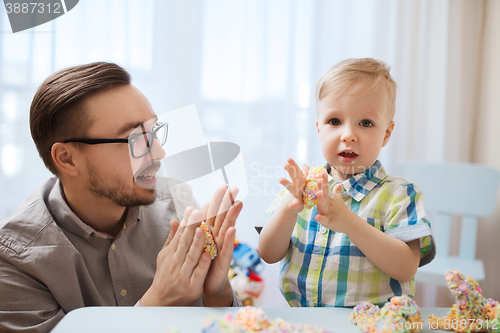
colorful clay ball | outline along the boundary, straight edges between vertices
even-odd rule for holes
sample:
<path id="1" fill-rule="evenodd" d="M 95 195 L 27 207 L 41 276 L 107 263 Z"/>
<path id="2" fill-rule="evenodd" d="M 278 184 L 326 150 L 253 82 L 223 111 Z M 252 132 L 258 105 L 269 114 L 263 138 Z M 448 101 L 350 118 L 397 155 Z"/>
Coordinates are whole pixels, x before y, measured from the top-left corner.
<path id="1" fill-rule="evenodd" d="M 445 276 L 450 292 L 454 295 L 455 303 L 450 310 L 444 317 L 440 318 L 434 315 L 429 316 L 430 326 L 433 329 L 438 329 L 459 332 L 480 332 L 485 331 L 500 332 L 500 306 L 498 302 L 491 299 L 484 298 L 481 293 L 482 291 L 475 280 L 469 276 L 466 276 L 458 270 L 445 272 Z"/>
<path id="2" fill-rule="evenodd" d="M 368 302 L 359 304 L 354 308 L 350 318 L 352 322 L 358 326 L 362 332 L 377 333 L 393 333 L 391 332 L 401 333 L 418 332 L 423 329 L 423 321 L 421 317 L 419 308 L 415 302 L 407 295 L 394 297 L 381 308 Z"/>
<path id="3" fill-rule="evenodd" d="M 321 177 L 322 172 L 326 169 L 320 166 L 319 166 L 315 166 L 310 169 L 307 177 L 307 181 L 306 186 L 303 192 L 303 201 L 306 208 L 309 209 L 317 205 L 317 193 L 319 189 L 318 186 L 318 181 Z"/>
<path id="4" fill-rule="evenodd" d="M 209 253 L 211 257 L 212 261 L 217 255 L 217 249 L 213 236 L 209 227 L 203 220 L 200 226 L 204 229 L 205 233 L 205 242 L 204 251 Z"/>
<path id="5" fill-rule="evenodd" d="M 280 318 L 277 318 L 271 321 L 262 309 L 248 306 L 238 310 L 237 312 L 230 312 L 222 317 L 213 317 L 204 320 L 204 327 L 201 333 L 254 333 L 258 332 L 265 333 L 329 333 L 321 327 L 316 327 L 312 328 L 306 327 L 300 327 L 295 323 L 287 322 Z"/>

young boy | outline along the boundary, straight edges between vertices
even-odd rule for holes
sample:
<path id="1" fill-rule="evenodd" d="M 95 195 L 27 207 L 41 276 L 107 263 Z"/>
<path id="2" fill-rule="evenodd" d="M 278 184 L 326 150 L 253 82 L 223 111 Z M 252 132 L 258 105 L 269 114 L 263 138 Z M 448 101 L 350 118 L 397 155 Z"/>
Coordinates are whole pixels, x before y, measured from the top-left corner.
<path id="1" fill-rule="evenodd" d="M 403 294 L 414 295 L 415 287 L 414 276 L 418 267 L 429 263 L 436 254 L 430 226 L 424 207 L 423 195 L 415 185 L 401 178 L 387 175 L 377 158 L 382 147 L 386 145 L 394 128 L 395 96 L 396 85 L 389 73 L 389 68 L 384 62 L 372 59 L 348 59 L 330 68 L 320 79 L 317 85 L 317 130 L 330 182 L 325 171 L 318 183 L 318 205 L 310 209 L 304 208 L 302 193 L 305 186 L 308 167 L 304 165 L 301 170 L 291 158 L 284 166 L 291 178 L 291 182 L 281 177 L 280 183 L 286 187 L 267 211 L 265 224 L 259 239 L 259 253 L 264 261 L 271 263 L 281 260 L 280 281 L 281 292 L 291 306 L 351 306 L 367 301 L 378 304 L 388 301 L 391 297 Z"/>

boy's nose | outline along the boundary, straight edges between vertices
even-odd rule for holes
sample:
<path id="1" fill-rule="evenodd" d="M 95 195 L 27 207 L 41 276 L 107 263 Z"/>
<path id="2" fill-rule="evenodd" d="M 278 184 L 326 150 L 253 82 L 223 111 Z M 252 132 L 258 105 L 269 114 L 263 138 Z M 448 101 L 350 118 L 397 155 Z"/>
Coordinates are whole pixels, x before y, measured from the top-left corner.
<path id="1" fill-rule="evenodd" d="M 357 142 L 358 138 L 356 134 L 350 126 L 347 126 L 343 132 L 341 136 L 341 141 L 344 142 Z"/>

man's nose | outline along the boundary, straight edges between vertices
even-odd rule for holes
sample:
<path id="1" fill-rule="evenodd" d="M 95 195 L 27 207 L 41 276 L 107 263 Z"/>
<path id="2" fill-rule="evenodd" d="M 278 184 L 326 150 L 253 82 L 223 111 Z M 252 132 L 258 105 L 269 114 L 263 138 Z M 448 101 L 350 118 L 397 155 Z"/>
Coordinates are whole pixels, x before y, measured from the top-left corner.
<path id="1" fill-rule="evenodd" d="M 341 137 L 341 141 L 344 142 L 357 142 L 358 140 L 357 134 L 355 132 L 354 128 L 350 125 L 346 125 L 343 130 Z"/>
<path id="2" fill-rule="evenodd" d="M 157 160 L 161 160 L 166 157 L 166 153 L 165 151 L 158 140 L 155 138 L 151 147 L 151 152 L 152 158 Z"/>

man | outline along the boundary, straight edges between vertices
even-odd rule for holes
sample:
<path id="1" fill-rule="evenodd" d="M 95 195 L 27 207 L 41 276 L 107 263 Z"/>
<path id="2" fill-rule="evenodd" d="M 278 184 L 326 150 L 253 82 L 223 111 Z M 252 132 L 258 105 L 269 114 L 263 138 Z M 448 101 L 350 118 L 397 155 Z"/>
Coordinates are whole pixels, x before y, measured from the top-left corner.
<path id="1" fill-rule="evenodd" d="M 241 202 L 231 204 L 234 194 L 224 186 L 217 189 L 211 202 L 200 211 L 191 208 L 196 205 L 188 185 L 178 198 L 185 208 L 183 219 L 179 225 L 171 194 L 154 176 L 165 153 L 161 147 L 166 138 L 165 124 L 159 123 L 146 97 L 130 83 L 130 75 L 117 64 L 99 62 L 65 69 L 50 76 L 39 88 L 33 99 L 30 112 L 31 133 L 40 155 L 48 169 L 56 175 L 36 191 L 0 225 L 0 331 L 31 332 L 48 332 L 70 311 L 79 307 L 104 305 L 155 306 L 203 305 L 210 306 L 240 306 L 240 302 L 231 289 L 227 276 L 231 260 L 235 232 L 234 223 L 242 207 Z M 205 237 L 199 222 L 206 219 L 211 228 L 220 254 L 212 261 L 203 250 Z"/>

